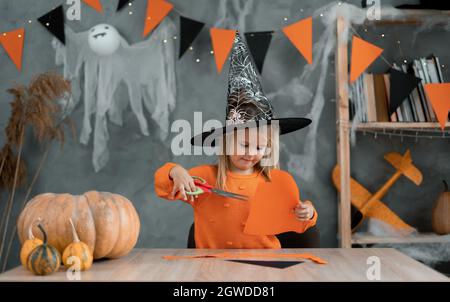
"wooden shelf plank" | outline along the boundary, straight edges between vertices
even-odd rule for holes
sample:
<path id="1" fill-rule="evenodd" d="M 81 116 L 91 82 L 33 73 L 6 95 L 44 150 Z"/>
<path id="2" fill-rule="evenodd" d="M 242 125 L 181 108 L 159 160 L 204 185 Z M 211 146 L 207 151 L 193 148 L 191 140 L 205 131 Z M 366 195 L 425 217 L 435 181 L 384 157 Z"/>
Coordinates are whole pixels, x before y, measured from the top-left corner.
<path id="1" fill-rule="evenodd" d="M 352 244 L 362 244 L 385 243 L 396 243 L 400 244 L 413 243 L 450 243 L 450 235 L 439 235 L 432 233 L 422 233 L 408 237 L 377 236 L 363 233 L 355 233 L 352 237 Z"/>
<path id="2" fill-rule="evenodd" d="M 372 122 L 370 123 L 359 123 L 356 128 L 359 130 L 380 130 L 387 129 L 385 130 L 400 129 L 433 129 L 440 130 L 440 126 L 439 123 L 433 122 Z M 450 129 L 450 122 L 446 122 L 445 129 Z M 351 124 L 348 125 L 351 127 Z"/>

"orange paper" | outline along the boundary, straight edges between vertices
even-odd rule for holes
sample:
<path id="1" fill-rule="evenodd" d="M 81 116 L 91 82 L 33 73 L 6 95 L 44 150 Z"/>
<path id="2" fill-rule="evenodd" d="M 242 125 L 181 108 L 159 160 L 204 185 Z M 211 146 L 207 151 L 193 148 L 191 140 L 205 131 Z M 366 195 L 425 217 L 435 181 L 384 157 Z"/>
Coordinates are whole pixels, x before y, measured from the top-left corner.
<path id="1" fill-rule="evenodd" d="M 431 84 L 425 84 L 424 87 L 427 95 L 431 103 L 442 130 L 443 132 L 448 117 L 448 113 L 450 110 L 450 83 L 433 83 Z"/>
<path id="2" fill-rule="evenodd" d="M 271 186 L 258 186 L 256 196 L 250 200 L 250 209 L 248 218 L 244 230 L 244 234 L 255 235 L 274 235 L 286 232 L 292 231 L 300 233 L 304 232 L 312 221 L 299 221 L 295 215 L 294 210 L 300 200 L 298 188 L 294 181 L 291 183 L 286 183 L 286 177 L 281 180 L 273 179 Z"/>
<path id="3" fill-rule="evenodd" d="M 351 61 L 350 78 L 350 83 L 353 83 L 381 54 L 384 50 L 355 36 L 353 36 L 352 41 Z"/>
<path id="4" fill-rule="evenodd" d="M 223 253 L 201 255 L 193 256 L 173 256 L 171 255 L 163 256 L 164 259 L 169 260 L 192 259 L 212 258 L 221 259 L 256 259 L 254 258 L 263 259 L 274 259 L 278 258 L 289 259 L 307 259 L 319 264 L 327 264 L 327 261 L 319 257 L 309 253 L 261 253 L 239 252 L 221 252 Z"/>
<path id="5" fill-rule="evenodd" d="M 145 26 L 143 34 L 144 37 L 148 35 L 168 14 L 173 8 L 173 5 L 163 0 L 148 0 L 147 6 L 147 10 L 145 22 Z"/>
<path id="6" fill-rule="evenodd" d="M 83 2 L 84 2 L 91 7 L 97 11 L 97 12 L 102 13 L 103 9 L 100 0 L 83 0 Z"/>
<path id="7" fill-rule="evenodd" d="M 282 29 L 284 33 L 298 50 L 302 54 L 309 64 L 312 64 L 312 46 L 313 42 L 312 33 L 312 16 L 307 18 L 299 21 L 293 24 L 287 26 Z"/>
<path id="8" fill-rule="evenodd" d="M 218 73 L 220 73 L 227 58 L 233 46 L 234 41 L 236 33 L 235 30 L 222 29 L 216 28 L 211 28 L 210 33 L 216 64 Z"/>
<path id="9" fill-rule="evenodd" d="M 19 28 L 19 29 L 4 33 L 0 34 L 0 43 L 4 48 L 7 53 L 16 66 L 20 72 L 22 65 L 22 58 L 24 39 L 24 28 Z"/>

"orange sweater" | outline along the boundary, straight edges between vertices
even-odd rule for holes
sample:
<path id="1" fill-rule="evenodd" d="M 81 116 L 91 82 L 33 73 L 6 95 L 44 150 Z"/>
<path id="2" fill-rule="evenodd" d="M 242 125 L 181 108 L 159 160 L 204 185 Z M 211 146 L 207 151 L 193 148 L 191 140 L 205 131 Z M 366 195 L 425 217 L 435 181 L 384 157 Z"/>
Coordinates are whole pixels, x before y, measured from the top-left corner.
<path id="1" fill-rule="evenodd" d="M 193 203 L 186 201 L 193 207 L 194 213 L 195 232 L 194 236 L 197 248 L 223 249 L 228 248 L 249 248 L 253 249 L 264 248 L 281 248 L 279 240 L 273 235 L 262 236 L 245 234 L 244 229 L 249 213 L 249 205 L 251 200 L 245 201 L 224 197 L 214 194 L 201 194 Z M 271 182 L 259 181 L 264 177 L 256 172 L 250 175 L 241 175 L 229 172 L 227 174 L 227 191 L 249 196 L 250 200 L 254 196 L 258 186 L 289 186 L 299 192 L 294 180 L 290 174 L 283 170 L 275 169 L 271 173 Z M 166 163 L 155 172 L 155 192 L 160 197 L 168 199 L 173 187 L 173 182 L 169 176 L 169 172 L 177 164 L 173 163 Z M 216 185 L 217 165 L 200 165 L 189 170 L 189 174 L 199 176 L 206 180 L 209 184 Z M 304 230 L 315 225 L 318 216 L 316 211 L 312 219 L 304 222 Z M 282 196 L 272 196 L 263 196 L 269 200 L 279 200 Z M 179 193 L 173 199 L 181 199 Z"/>

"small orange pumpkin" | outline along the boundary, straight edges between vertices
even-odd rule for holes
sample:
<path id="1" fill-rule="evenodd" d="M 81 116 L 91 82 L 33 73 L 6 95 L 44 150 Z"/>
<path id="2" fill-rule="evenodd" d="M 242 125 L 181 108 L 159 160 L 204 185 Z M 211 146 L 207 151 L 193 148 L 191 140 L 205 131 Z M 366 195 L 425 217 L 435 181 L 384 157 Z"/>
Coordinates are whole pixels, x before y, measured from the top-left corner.
<path id="1" fill-rule="evenodd" d="M 87 270 L 92 266 L 93 260 L 93 254 L 90 249 L 88 245 L 81 241 L 80 240 L 77 233 L 74 225 L 72 219 L 69 219 L 70 224 L 72 229 L 73 242 L 68 245 L 64 250 L 62 257 L 62 261 L 66 268 L 70 268 L 75 265 L 78 269 L 82 271 Z M 77 262 L 73 262 L 73 257 L 76 257 Z"/>
<path id="2" fill-rule="evenodd" d="M 27 240 L 25 240 L 21 248 L 20 255 L 20 260 L 24 268 L 28 267 L 27 266 L 27 260 L 32 250 L 33 250 L 37 247 L 43 244 L 43 241 L 40 239 L 35 237 L 32 231 L 32 225 L 30 225 L 28 229 L 28 236 Z"/>
<path id="3" fill-rule="evenodd" d="M 444 179 L 444 192 L 441 193 L 438 198 L 434 205 L 432 213 L 432 227 L 434 232 L 441 235 L 450 234 L 450 193 L 448 185 Z"/>
<path id="4" fill-rule="evenodd" d="M 47 238 L 47 234 L 45 230 L 41 224 L 39 224 L 38 227 L 41 231 L 43 235 L 43 243 L 32 250 L 28 257 L 27 262 L 27 268 L 33 273 L 37 275 L 47 275 L 52 273 L 58 271 L 61 263 L 61 258 L 60 254 L 57 249 L 52 246 L 48 244 Z"/>

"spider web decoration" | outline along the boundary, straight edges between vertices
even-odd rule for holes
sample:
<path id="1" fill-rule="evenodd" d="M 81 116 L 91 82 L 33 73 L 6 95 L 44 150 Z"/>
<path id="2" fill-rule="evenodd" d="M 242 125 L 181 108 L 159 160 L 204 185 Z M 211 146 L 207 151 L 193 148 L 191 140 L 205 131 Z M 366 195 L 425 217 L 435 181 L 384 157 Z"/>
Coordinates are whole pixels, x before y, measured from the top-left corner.
<path id="1" fill-rule="evenodd" d="M 269 120 L 273 118 L 273 109 L 271 104 L 263 92 L 257 73 L 248 48 L 242 40 L 238 32 L 235 38 L 231 59 L 228 82 L 228 99 L 226 117 L 227 124 L 238 124 L 250 121 Z"/>

